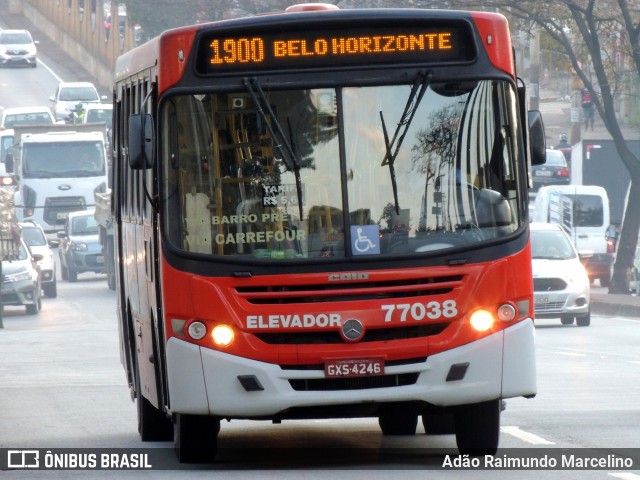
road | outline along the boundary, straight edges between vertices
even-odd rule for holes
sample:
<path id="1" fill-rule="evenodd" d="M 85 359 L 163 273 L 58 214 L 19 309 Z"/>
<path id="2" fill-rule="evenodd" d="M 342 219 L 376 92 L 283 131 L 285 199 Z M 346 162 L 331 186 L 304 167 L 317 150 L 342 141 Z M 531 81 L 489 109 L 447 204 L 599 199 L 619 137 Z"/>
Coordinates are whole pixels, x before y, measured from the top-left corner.
<path id="1" fill-rule="evenodd" d="M 105 275 L 81 274 L 77 283 L 59 282 L 57 299 L 44 298 L 42 311 L 36 316 L 26 316 L 22 307 L 4 307 L 4 329 L 0 333 L 0 449 L 33 448 L 49 449 L 116 448 L 140 449 L 149 446 L 161 449 L 164 468 L 180 469 L 169 442 L 142 444 L 138 438 L 135 407 L 130 398 L 119 356 L 114 293 L 107 288 Z M 561 326 L 558 320 L 539 320 L 536 332 L 539 392 L 535 399 L 509 399 L 502 418 L 501 448 L 596 449 L 640 448 L 640 409 L 640 319 L 592 317 L 591 327 Z M 219 462 L 206 468 L 225 472 L 225 478 L 247 478 L 247 474 L 274 479 L 305 467 L 305 478 L 323 478 L 328 470 L 341 470 L 341 478 L 362 478 L 362 470 L 370 470 L 366 477 L 391 478 L 401 469 L 408 478 L 423 478 L 425 469 L 437 469 L 438 478 L 493 478 L 501 473 L 505 479 L 510 472 L 440 470 L 445 454 L 456 455 L 454 436 L 425 436 L 421 424 L 415 437 L 382 437 L 376 419 L 289 421 L 277 426 L 266 422 L 234 421 L 221 425 Z M 604 471 L 544 471 L 544 478 L 589 479 L 640 479 L 640 472 Z M 3 478 L 68 478 L 70 471 L 3 472 Z M 175 479 L 177 471 L 136 472 L 134 478 L 170 476 Z M 539 478 L 540 472 L 518 471 L 519 478 Z M 190 478 L 203 472 L 183 470 L 178 478 Z M 100 477 L 117 478 L 118 472 L 104 471 Z"/>
<path id="2" fill-rule="evenodd" d="M 78 283 L 59 282 L 57 299 L 43 298 L 43 309 L 38 316 L 25 316 L 23 308 L 6 307 L 3 316 L 4 329 L 0 329 L 0 449 L 84 449 L 99 448 L 138 449 L 151 446 L 161 453 L 164 470 L 127 472 L 127 478 L 192 478 L 222 474 L 226 478 L 287 478 L 324 479 L 330 471 L 333 477 L 350 479 L 399 478 L 488 479 L 517 477 L 522 479 L 559 478 L 570 480 L 597 479 L 640 480 L 640 470 L 628 471 L 608 468 L 588 471 L 537 470 L 532 471 L 462 470 L 441 467 L 447 455 L 456 453 L 454 436 L 425 436 L 421 424 L 415 437 L 382 437 L 376 419 L 293 421 L 275 425 L 265 422 L 238 421 L 223 423 L 219 441 L 222 450 L 217 463 L 206 467 L 207 471 L 185 469 L 176 462 L 170 442 L 142 444 L 137 433 L 136 405 L 131 401 L 119 355 L 114 293 L 107 288 L 106 275 L 80 274 Z M 501 447 L 534 454 L 539 449 L 550 452 L 581 452 L 590 447 L 605 451 L 618 448 L 640 449 L 640 321 L 634 318 L 593 316 L 591 327 L 561 326 L 558 320 L 539 320 L 536 335 L 539 393 L 535 399 L 510 399 L 502 417 Z M 43 55 L 38 69 L 4 69 L 0 78 L 0 107 L 47 103 L 59 79 L 75 80 L 64 68 Z M 123 478 L 120 471 L 13 471 L 2 471 L 2 479 L 57 478 Z"/>

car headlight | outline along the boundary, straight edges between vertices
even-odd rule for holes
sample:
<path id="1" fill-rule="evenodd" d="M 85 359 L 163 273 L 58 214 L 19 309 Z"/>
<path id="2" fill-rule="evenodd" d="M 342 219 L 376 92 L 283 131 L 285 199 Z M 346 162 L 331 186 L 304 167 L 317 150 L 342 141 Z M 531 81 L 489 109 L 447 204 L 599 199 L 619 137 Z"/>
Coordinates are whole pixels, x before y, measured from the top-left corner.
<path id="1" fill-rule="evenodd" d="M 86 243 L 84 243 L 80 242 L 76 243 L 75 242 L 70 245 L 71 250 L 76 251 L 87 251 L 88 249 L 88 247 Z"/>
<path id="2" fill-rule="evenodd" d="M 47 254 L 42 256 L 44 257 L 38 262 L 36 262 L 40 265 L 48 265 L 54 262 L 53 257 L 51 254 Z"/>
<path id="3" fill-rule="evenodd" d="M 4 281 L 8 283 L 13 283 L 25 280 L 30 280 L 31 278 L 30 272 L 26 271 L 22 272 L 8 275 L 4 275 Z"/>

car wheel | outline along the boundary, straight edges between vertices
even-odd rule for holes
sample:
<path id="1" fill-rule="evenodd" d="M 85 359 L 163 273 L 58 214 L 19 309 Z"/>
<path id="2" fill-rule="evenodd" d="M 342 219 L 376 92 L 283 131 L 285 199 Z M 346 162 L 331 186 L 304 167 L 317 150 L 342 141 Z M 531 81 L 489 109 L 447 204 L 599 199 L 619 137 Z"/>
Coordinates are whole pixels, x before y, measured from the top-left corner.
<path id="1" fill-rule="evenodd" d="M 43 290 L 45 295 L 49 298 L 56 298 L 57 296 L 57 282 L 55 278 L 54 277 L 54 281 L 50 283 L 43 286 Z"/>
<path id="2" fill-rule="evenodd" d="M 499 440 L 501 403 L 500 399 L 473 404 L 465 405 L 458 407 L 454 415 L 456 440 L 459 452 L 463 455 L 495 455 L 498 447 Z"/>
<path id="3" fill-rule="evenodd" d="M 577 325 L 579 327 L 585 327 L 590 325 L 590 312 L 584 317 L 576 317 Z"/>
<path id="4" fill-rule="evenodd" d="M 78 275 L 76 271 L 69 269 L 68 270 L 68 278 L 69 282 L 77 282 L 77 275 Z"/>
<path id="5" fill-rule="evenodd" d="M 574 322 L 574 318 L 572 317 L 570 318 L 561 318 L 561 321 L 562 325 L 572 325 Z"/>
<path id="6" fill-rule="evenodd" d="M 397 404 L 389 404 L 382 407 L 379 417 L 379 425 L 383 435 L 415 435 L 418 418 L 417 412 L 413 409 L 405 405 Z"/>
<path id="7" fill-rule="evenodd" d="M 65 265 L 64 265 L 61 260 L 61 276 L 62 280 L 68 280 L 68 271 Z"/>
<path id="8" fill-rule="evenodd" d="M 116 289 L 116 279 L 114 274 L 108 274 L 107 280 L 108 284 L 108 288 L 115 291 Z"/>
<path id="9" fill-rule="evenodd" d="M 635 268 L 633 269 L 634 277 L 634 282 L 635 292 L 636 296 L 640 296 L 640 283 L 639 285 L 640 277 L 640 272 Z"/>
<path id="10" fill-rule="evenodd" d="M 610 275 L 604 275 L 606 276 L 599 277 L 600 286 L 603 287 L 609 287 L 610 285 Z"/>
<path id="11" fill-rule="evenodd" d="M 25 306 L 26 312 L 26 314 L 30 315 L 34 315 L 38 314 L 41 308 L 41 299 L 40 295 L 35 292 L 34 293 L 34 297 L 36 297 L 36 301 L 32 304 L 27 305 Z"/>

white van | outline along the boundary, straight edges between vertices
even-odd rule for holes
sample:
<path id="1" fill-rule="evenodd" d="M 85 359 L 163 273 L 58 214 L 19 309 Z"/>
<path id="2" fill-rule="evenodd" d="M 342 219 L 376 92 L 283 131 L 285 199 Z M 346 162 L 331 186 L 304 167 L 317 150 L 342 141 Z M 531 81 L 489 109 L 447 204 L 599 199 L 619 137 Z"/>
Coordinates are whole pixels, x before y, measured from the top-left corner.
<path id="1" fill-rule="evenodd" d="M 610 214 L 609 199 L 606 191 L 603 187 L 591 185 L 561 185 L 557 186 L 544 186 L 539 189 L 535 201 L 535 210 L 533 221 L 560 224 L 566 230 L 577 249 L 580 253 L 593 252 L 592 256 L 584 260 L 589 277 L 593 281 L 598 278 L 601 286 L 608 286 L 611 278 L 611 272 L 614 259 L 614 248 L 607 241 L 607 230 L 610 225 Z"/>

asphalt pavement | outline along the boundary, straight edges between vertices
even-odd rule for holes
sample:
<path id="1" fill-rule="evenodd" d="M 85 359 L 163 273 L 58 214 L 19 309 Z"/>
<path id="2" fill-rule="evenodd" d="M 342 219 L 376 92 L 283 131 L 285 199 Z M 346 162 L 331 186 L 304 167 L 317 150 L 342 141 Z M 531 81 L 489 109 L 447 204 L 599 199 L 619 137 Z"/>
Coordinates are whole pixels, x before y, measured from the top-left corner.
<path id="1" fill-rule="evenodd" d="M 84 68 L 61 49 L 53 39 L 49 38 L 24 16 L 9 13 L 9 0 L 0 0 L 0 26 L 4 25 L 4 28 L 19 28 L 28 29 L 35 38 L 39 40 L 38 48 L 40 52 L 64 67 L 70 75 L 74 76 L 68 80 L 89 81 L 99 84 Z M 552 84 L 541 87 L 540 94 L 540 109 L 543 115 L 549 144 L 554 144 L 558 139 L 560 133 L 570 131 L 571 125 L 570 117 L 571 105 L 563 98 L 564 94 L 554 89 Z M 591 292 L 592 314 L 612 317 L 619 316 L 640 318 L 640 297 L 629 295 L 611 294 L 600 292 Z M 596 119 L 594 131 L 584 132 L 584 137 L 593 138 L 608 138 L 609 136 L 600 120 Z"/>

